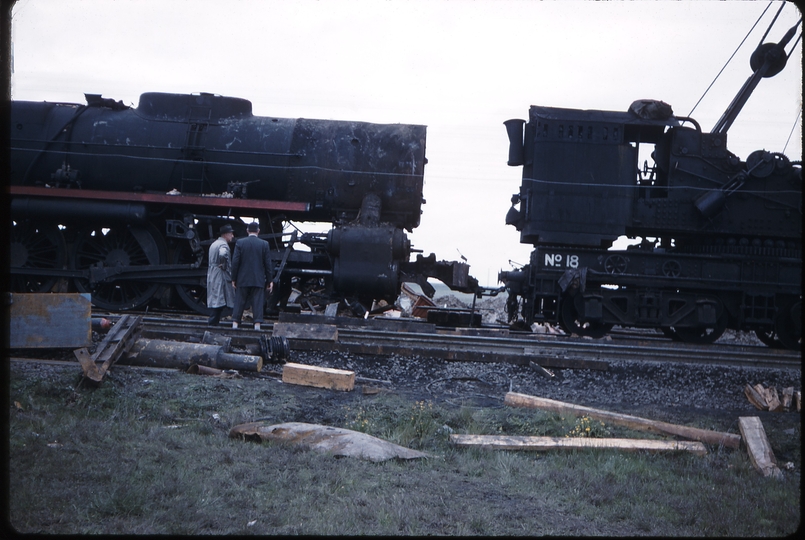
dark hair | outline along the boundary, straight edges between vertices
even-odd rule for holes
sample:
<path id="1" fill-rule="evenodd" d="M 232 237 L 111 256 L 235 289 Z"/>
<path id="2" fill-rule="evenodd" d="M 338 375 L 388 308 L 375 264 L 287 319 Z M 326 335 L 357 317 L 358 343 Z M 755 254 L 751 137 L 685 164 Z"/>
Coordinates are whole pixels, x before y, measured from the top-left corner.
<path id="1" fill-rule="evenodd" d="M 260 229 L 259 228 L 258 222 L 255 221 L 248 224 L 247 229 L 248 232 L 256 232 Z"/>

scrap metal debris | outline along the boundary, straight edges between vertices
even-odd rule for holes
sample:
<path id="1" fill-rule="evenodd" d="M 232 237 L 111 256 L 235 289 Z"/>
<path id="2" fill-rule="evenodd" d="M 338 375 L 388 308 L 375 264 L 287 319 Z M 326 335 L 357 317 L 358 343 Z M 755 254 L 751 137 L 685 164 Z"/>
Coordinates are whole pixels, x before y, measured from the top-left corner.
<path id="1" fill-rule="evenodd" d="M 101 382 L 111 366 L 130 351 L 141 334 L 143 316 L 123 315 L 108 332 L 94 354 L 90 355 L 87 348 L 75 349 L 74 354 L 82 366 L 84 377 L 96 384 Z"/>
<path id="2" fill-rule="evenodd" d="M 403 459 L 413 459 L 430 457 L 429 454 L 397 445 L 364 433 L 342 428 L 313 424 L 294 422 L 271 425 L 265 425 L 262 421 L 236 425 L 231 430 L 229 436 L 246 440 L 267 441 L 276 441 L 299 445 L 321 452 L 329 452 L 337 456 L 348 456 L 378 462 L 394 458 Z"/>
<path id="3" fill-rule="evenodd" d="M 237 370 L 224 370 L 212 367 L 196 364 L 192 364 L 185 372 L 189 374 L 208 375 L 218 378 L 227 379 L 243 378 L 242 376 Z"/>

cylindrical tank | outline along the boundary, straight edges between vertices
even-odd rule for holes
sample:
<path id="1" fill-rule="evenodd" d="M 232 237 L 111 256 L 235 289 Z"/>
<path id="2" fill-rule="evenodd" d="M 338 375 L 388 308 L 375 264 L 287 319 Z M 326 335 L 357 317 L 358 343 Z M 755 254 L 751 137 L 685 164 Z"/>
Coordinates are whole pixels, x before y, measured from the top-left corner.
<path id="1" fill-rule="evenodd" d="M 292 119 L 253 116 L 251 103 L 244 99 L 207 94 L 143 93 L 136 108 L 125 107 L 122 103 L 87 95 L 88 105 L 40 102 L 13 102 L 11 117 L 11 185 L 46 185 L 110 191 L 140 191 L 164 193 L 176 190 L 184 194 L 245 193 L 246 198 L 310 203 L 310 211 L 293 218 L 310 221 L 342 221 L 356 218 L 366 193 L 373 193 L 381 199 L 381 221 L 411 230 L 419 224 L 425 157 L 426 126 L 326 120 Z"/>

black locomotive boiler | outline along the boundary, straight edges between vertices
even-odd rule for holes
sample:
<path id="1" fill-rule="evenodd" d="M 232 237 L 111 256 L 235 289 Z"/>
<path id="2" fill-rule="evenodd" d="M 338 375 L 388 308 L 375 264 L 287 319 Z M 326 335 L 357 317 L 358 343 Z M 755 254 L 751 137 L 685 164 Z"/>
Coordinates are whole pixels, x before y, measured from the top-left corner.
<path id="1" fill-rule="evenodd" d="M 798 22 L 778 44 L 764 42 L 751 57 L 752 74 L 711 132 L 705 132 L 693 118 L 674 116 L 670 106 L 660 101 L 639 100 L 625 112 L 531 106 L 528 120 L 505 121 L 510 140 L 509 166 L 523 166 L 522 182 L 505 222 L 520 231 L 520 241 L 535 246 L 528 265 L 499 275 L 509 294 L 507 308 L 510 324 L 530 325 L 535 322 L 559 323 L 567 332 L 596 338 L 604 336 L 614 325 L 660 329 L 670 337 L 687 342 L 702 343 L 715 341 L 727 328 L 755 332 L 765 344 L 799 350 L 801 340 L 802 218 L 802 164 L 782 154 L 759 149 L 743 160 L 727 149 L 727 131 L 761 78 L 773 76 L 785 67 L 787 56 L 784 48 L 796 32 Z M 641 243 L 619 250 L 608 249 L 621 236 L 643 239 Z M 653 145 L 653 164 L 639 164 L 640 145 Z"/>
<path id="2" fill-rule="evenodd" d="M 216 238 L 221 224 L 231 224 L 239 237 L 245 235 L 246 222 L 257 219 L 274 252 L 277 288 L 269 308 L 285 308 L 292 291 L 301 292 L 300 301 L 325 303 L 343 300 L 362 312 L 376 299 L 395 301 L 402 281 L 416 281 L 433 294 L 426 278 L 435 276 L 457 290 L 472 291 L 478 286 L 465 263 L 437 261 L 434 255 L 409 260 L 414 251 L 405 233 L 418 226 L 423 202 L 426 126 L 253 116 L 251 101 L 210 94 L 143 93 L 136 109 L 98 95 L 86 95 L 87 103 L 11 102 L 11 222 L 10 266 L 12 291 L 41 292 L 67 287 L 91 293 L 94 306 L 110 310 L 137 309 L 155 301 L 172 307 L 179 300 L 204 313 L 207 246 Z M 296 222 L 326 223 L 330 230 L 313 233 L 299 231 Z"/>

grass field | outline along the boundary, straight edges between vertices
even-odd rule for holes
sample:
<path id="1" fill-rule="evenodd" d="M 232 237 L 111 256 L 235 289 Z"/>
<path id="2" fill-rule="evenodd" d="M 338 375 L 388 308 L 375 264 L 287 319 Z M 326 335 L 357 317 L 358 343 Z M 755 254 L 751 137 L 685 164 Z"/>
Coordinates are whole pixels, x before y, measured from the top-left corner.
<path id="1" fill-rule="evenodd" d="M 448 442 L 449 433 L 655 437 L 613 426 L 523 409 L 459 406 L 404 392 L 384 391 L 371 396 L 287 385 L 271 379 L 219 379 L 176 372 L 119 368 L 98 389 L 78 386 L 78 368 L 23 368 L 12 362 L 9 385 L 9 522 L 16 531 L 27 533 L 154 534 L 525 535 L 778 536 L 794 533 L 800 524 L 800 436 L 791 437 L 783 425 L 766 427 L 773 446 L 795 457 L 796 472 L 786 472 L 782 481 L 762 477 L 752 467 L 744 451 L 710 447 L 707 456 L 596 451 L 512 452 L 457 449 Z M 302 421 L 359 430 L 433 455 L 430 459 L 374 463 L 352 458 L 340 458 L 278 443 L 250 443 L 228 437 L 231 426 L 259 419 L 272 423 Z"/>

